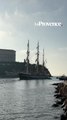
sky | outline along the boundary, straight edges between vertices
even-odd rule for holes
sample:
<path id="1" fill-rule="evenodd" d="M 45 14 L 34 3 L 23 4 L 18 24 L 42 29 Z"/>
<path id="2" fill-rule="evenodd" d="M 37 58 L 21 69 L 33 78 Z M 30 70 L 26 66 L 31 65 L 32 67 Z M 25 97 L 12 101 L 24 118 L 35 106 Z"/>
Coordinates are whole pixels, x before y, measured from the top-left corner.
<path id="1" fill-rule="evenodd" d="M 12 49 L 16 51 L 16 61 L 21 62 L 21 61 L 23 62 L 26 57 L 26 53 L 27 45 L 28 40 L 29 40 L 30 46 L 30 63 L 35 63 L 36 55 L 36 48 L 38 40 L 39 42 L 40 48 L 39 46 L 40 54 L 40 64 L 42 64 L 42 52 L 44 48 L 45 54 L 45 60 L 47 60 L 46 66 L 49 70 L 52 75 L 60 75 L 64 74 L 67 75 L 67 36 L 67 18 L 66 14 L 67 8 L 67 0 L 0 0 L 0 49 Z M 61 21 L 62 25 L 61 27 L 57 26 L 53 26 L 49 27 L 45 26 L 37 26 L 34 24 L 40 22 L 38 21 L 47 22 L 53 22 L 57 23 Z"/>

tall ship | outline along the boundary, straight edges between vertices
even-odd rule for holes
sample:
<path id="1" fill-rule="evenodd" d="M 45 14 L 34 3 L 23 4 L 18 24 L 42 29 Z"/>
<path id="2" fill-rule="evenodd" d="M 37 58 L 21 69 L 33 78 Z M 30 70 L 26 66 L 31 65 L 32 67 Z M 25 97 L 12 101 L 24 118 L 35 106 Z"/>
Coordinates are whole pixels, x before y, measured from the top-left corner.
<path id="1" fill-rule="evenodd" d="M 25 65 L 26 71 L 24 72 L 19 73 L 19 76 L 20 80 L 26 80 L 39 79 L 50 79 L 51 75 L 49 71 L 45 66 L 44 57 L 44 48 L 43 51 L 43 62 L 41 66 L 39 63 L 39 41 L 37 44 L 37 50 L 36 57 L 37 55 L 36 61 L 35 59 L 36 64 L 31 65 L 29 59 L 30 54 L 29 47 L 29 41 L 28 39 L 27 48 L 27 57 L 25 61 Z"/>

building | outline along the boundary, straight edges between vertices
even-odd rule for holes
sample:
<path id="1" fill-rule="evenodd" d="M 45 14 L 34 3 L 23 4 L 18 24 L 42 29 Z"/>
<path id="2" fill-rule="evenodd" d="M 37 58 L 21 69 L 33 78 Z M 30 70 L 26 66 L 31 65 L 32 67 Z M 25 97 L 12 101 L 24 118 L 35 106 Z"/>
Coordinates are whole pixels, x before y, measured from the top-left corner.
<path id="1" fill-rule="evenodd" d="M 16 52 L 17 51 L 5 49 L 0 49 L 0 62 L 15 62 Z"/>

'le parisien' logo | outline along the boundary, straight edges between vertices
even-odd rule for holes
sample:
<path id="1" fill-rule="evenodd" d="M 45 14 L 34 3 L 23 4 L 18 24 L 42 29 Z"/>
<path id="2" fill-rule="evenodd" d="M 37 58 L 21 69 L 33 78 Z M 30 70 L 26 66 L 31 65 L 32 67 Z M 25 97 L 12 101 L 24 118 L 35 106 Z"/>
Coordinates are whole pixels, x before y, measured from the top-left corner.
<path id="1" fill-rule="evenodd" d="M 38 27 L 42 26 L 43 28 L 43 26 L 46 27 L 60 27 L 64 25 L 60 22 L 48 22 L 38 21 L 40 22 L 35 22 L 35 26 L 39 26 Z"/>

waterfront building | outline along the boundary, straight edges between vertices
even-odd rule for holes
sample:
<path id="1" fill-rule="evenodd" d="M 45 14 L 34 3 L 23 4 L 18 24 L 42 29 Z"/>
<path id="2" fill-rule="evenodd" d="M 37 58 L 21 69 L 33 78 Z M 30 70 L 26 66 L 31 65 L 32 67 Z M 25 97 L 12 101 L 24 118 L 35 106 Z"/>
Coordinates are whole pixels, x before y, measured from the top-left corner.
<path id="1" fill-rule="evenodd" d="M 0 49 L 0 62 L 15 62 L 16 55 L 16 51 L 14 50 L 4 49 Z"/>

